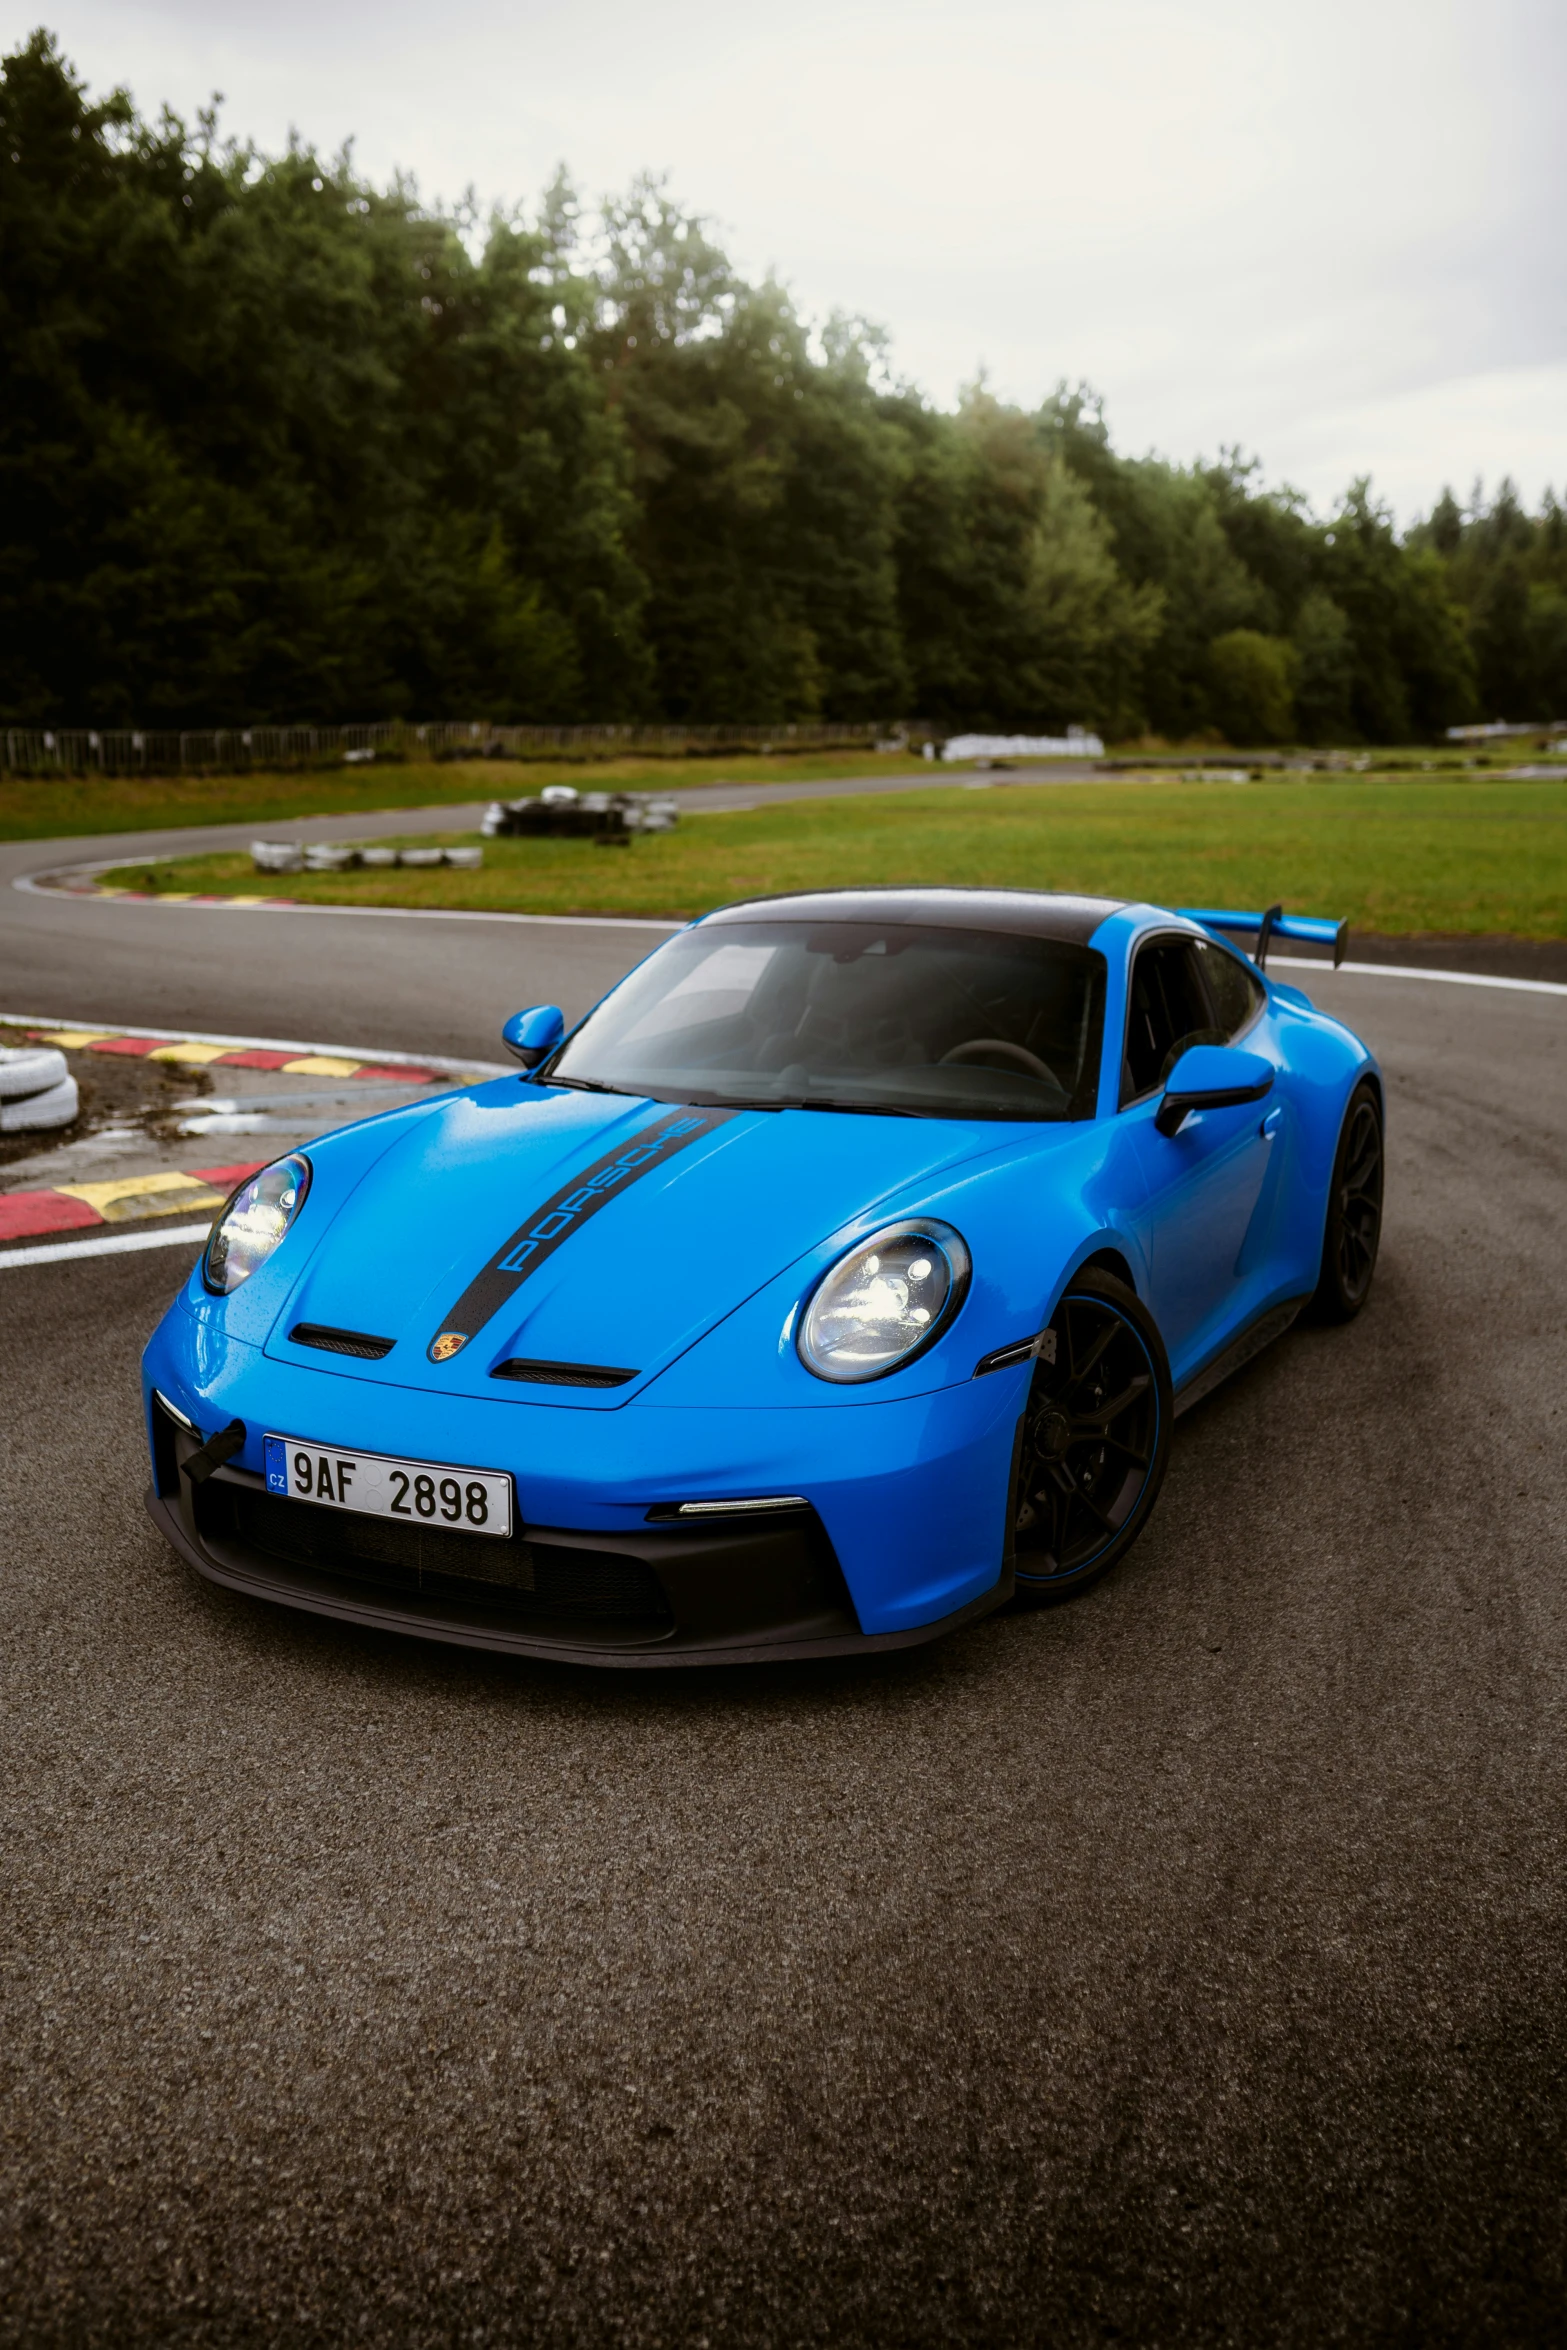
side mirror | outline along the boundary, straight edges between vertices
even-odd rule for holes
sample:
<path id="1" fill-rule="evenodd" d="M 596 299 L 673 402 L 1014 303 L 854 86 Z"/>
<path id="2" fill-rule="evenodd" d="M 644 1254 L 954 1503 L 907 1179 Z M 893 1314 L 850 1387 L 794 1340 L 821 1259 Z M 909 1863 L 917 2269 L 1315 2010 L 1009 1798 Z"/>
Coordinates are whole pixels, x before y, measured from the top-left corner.
<path id="1" fill-rule="evenodd" d="M 559 1044 L 564 1034 L 564 1017 L 560 1007 L 548 1005 L 525 1008 L 514 1014 L 502 1025 L 502 1038 L 509 1051 L 530 1071 L 538 1067 Z"/>
<path id="2" fill-rule="evenodd" d="M 1231 1046 L 1197 1045 L 1186 1049 L 1172 1069 L 1154 1121 L 1159 1132 L 1167 1137 L 1176 1135 L 1190 1112 L 1246 1104 L 1262 1099 L 1273 1087 L 1275 1066 L 1259 1055 Z"/>

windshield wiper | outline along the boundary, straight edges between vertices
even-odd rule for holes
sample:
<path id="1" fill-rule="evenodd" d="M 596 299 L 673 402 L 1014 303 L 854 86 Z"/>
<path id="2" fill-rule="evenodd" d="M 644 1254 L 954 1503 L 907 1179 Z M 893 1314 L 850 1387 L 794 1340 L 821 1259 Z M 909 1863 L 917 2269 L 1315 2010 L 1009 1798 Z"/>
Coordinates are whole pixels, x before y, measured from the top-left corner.
<path id="1" fill-rule="evenodd" d="M 805 1099 L 786 1099 L 770 1105 L 778 1108 L 917 1118 L 927 1117 L 935 1113 L 900 1105 L 817 1097 Z"/>
<path id="2" fill-rule="evenodd" d="M 683 1088 L 668 1096 L 658 1095 L 651 1098 L 669 1098 L 691 1106 L 741 1110 L 775 1112 L 798 1109 L 923 1118 L 933 1113 L 906 1107 L 828 1098 L 764 1097 L 743 1097 L 707 1089 Z"/>
<path id="3" fill-rule="evenodd" d="M 671 1101 L 681 1105 L 775 1112 L 792 1109 L 915 1118 L 938 1117 L 949 1113 L 890 1104 L 832 1098 L 742 1097 L 706 1088 L 675 1087 L 638 1094 L 631 1089 L 615 1087 L 599 1080 L 554 1077 L 547 1083 L 600 1093 L 623 1094 L 635 1098 Z"/>

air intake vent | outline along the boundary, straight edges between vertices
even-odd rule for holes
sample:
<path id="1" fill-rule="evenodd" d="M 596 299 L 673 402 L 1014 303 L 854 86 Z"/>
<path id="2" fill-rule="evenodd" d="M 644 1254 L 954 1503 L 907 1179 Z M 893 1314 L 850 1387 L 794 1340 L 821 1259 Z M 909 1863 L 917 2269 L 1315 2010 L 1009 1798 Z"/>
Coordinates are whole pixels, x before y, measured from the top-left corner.
<path id="1" fill-rule="evenodd" d="M 293 1328 L 289 1335 L 293 1342 L 312 1348 L 367 1360 L 380 1360 L 391 1351 L 395 1343 L 392 1338 L 309 1323 L 298 1323 Z"/>
<path id="2" fill-rule="evenodd" d="M 411 1525 L 212 1483 L 199 1489 L 202 1531 L 227 1536 L 286 1564 L 379 1587 L 562 1621 L 597 1622 L 652 1633 L 668 1629 L 671 1608 L 657 1576 L 647 1562 L 633 1555 L 543 1543 L 534 1540 L 487 1538 L 438 1527 Z"/>
<path id="3" fill-rule="evenodd" d="M 623 1386 L 639 1376 L 635 1369 L 587 1364 L 510 1357 L 495 1367 L 492 1376 L 518 1382 L 578 1388 L 607 1389 Z"/>

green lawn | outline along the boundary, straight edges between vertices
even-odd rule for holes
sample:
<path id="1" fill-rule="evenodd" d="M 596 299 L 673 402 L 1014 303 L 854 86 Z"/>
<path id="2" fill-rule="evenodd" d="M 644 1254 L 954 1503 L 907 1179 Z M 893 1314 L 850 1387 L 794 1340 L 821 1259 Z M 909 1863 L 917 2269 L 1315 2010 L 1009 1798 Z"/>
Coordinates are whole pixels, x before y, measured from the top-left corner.
<path id="1" fill-rule="evenodd" d="M 337 765 L 305 771 L 144 779 L 28 779 L 0 776 L 0 839 L 46 838 L 236 822 L 261 824 L 316 815 L 457 804 L 527 794 L 555 781 L 593 788 L 655 792 L 698 784 L 805 780 L 904 773 L 918 764 L 908 753 L 830 752 L 680 759 L 631 758 L 598 762 L 475 761 L 348 767 Z M 1457 768 L 1459 755 L 1409 749 L 1360 754 L 1385 775 Z M 1520 764 L 1523 755 L 1517 748 L 1466 756 L 1482 780 L 1487 766 Z"/>
<path id="2" fill-rule="evenodd" d="M 0 777 L 0 839 L 44 838 L 237 822 L 258 823 L 333 813 L 369 812 L 522 796 L 555 781 L 583 788 L 658 792 L 694 784 L 818 779 L 898 772 L 914 764 L 907 755 L 825 751 L 811 754 L 678 760 L 646 759 L 563 763 L 487 761 L 338 766 L 295 772 L 137 779 L 124 778 L 43 780 Z"/>
<path id="3" fill-rule="evenodd" d="M 485 869 L 258 876 L 245 856 L 212 856 L 149 868 L 128 866 L 111 879 L 128 888 L 281 895 L 321 902 L 687 916 L 744 895 L 808 887 L 905 882 L 1016 885 L 1151 899 L 1156 902 L 1260 907 L 1280 898 L 1295 909 L 1341 917 L 1362 931 L 1488 933 L 1549 938 L 1567 936 L 1567 782 L 1353 778 L 1239 785 L 1128 781 L 983 791 L 956 787 L 683 818 L 677 831 L 612 850 L 577 841 L 487 842 Z"/>

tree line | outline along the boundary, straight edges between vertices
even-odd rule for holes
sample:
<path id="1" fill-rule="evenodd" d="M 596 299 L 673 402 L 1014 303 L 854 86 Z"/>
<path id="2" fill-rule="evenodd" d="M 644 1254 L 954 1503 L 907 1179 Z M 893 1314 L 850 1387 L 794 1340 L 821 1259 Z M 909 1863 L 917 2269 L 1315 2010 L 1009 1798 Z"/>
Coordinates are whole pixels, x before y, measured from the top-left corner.
<path id="1" fill-rule="evenodd" d="M 1234 453 L 1190 468 L 1116 452 L 1094 396 L 1065 387 L 1028 413 L 976 386 L 947 411 L 892 375 L 883 334 L 842 315 L 813 330 L 777 282 L 747 283 L 697 219 L 650 178 L 591 213 L 562 176 L 533 213 L 430 209 L 407 182 L 382 188 L 297 142 L 279 156 L 221 137 L 215 117 L 141 119 L 123 92 L 96 101 L 42 31 L 0 65 L 0 724 L 199 725 L 474 714 L 508 722 L 643 719 L 719 723 L 916 715 L 941 725 L 1055 729 L 1075 720 L 1111 735 L 1376 743 L 1431 735 L 1474 716 L 1551 717 L 1567 709 L 1567 525 L 1553 498 L 1530 517 L 1510 489 L 1462 508 L 1450 495 L 1402 537 L 1362 480 L 1326 521 Z"/>

